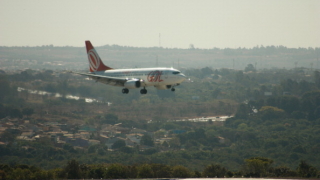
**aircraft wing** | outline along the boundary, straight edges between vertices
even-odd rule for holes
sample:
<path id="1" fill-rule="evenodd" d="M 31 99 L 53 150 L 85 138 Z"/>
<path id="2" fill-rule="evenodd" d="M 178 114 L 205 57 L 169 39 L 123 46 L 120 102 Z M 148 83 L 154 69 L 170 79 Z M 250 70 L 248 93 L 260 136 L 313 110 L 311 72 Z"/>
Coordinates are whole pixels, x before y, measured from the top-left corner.
<path id="1" fill-rule="evenodd" d="M 129 80 L 125 78 L 110 77 L 110 76 L 97 75 L 92 73 L 86 73 L 72 72 L 72 73 L 81 75 L 90 77 L 91 78 L 95 80 L 97 81 L 95 82 L 98 82 L 111 85 L 116 86 L 124 86 L 124 83 Z"/>

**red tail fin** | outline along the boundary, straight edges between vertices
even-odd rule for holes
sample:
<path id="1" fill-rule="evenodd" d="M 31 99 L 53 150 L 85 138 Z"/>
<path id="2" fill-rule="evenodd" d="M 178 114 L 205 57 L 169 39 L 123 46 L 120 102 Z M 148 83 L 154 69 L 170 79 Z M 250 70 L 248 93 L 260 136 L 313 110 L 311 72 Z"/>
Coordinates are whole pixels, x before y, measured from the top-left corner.
<path id="1" fill-rule="evenodd" d="M 90 72 L 103 71 L 113 69 L 105 65 L 104 64 L 96 51 L 92 45 L 90 41 L 85 41 L 86 47 L 89 63 L 89 68 Z"/>

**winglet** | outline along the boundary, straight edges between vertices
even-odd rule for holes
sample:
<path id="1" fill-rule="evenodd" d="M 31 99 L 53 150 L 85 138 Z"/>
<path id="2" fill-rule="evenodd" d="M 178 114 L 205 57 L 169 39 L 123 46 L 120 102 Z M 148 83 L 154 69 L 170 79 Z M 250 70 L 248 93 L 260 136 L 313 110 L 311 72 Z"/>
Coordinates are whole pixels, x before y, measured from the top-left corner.
<path id="1" fill-rule="evenodd" d="M 88 58 L 89 64 L 89 68 L 90 72 L 103 71 L 113 69 L 105 65 L 104 64 L 98 54 L 95 49 L 92 45 L 90 41 L 85 41 L 86 47 Z"/>

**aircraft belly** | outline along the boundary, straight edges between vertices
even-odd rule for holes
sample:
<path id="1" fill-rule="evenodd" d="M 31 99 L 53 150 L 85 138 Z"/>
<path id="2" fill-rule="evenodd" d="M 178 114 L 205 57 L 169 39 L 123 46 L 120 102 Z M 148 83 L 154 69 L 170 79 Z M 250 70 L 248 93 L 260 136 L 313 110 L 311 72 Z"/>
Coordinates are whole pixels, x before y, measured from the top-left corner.
<path id="1" fill-rule="evenodd" d="M 158 82 L 148 82 L 147 81 L 146 86 L 154 86 L 158 85 Z"/>
<path id="2" fill-rule="evenodd" d="M 161 81 L 163 82 L 159 82 L 157 85 L 159 86 L 168 85 L 168 81 Z"/>
<path id="3" fill-rule="evenodd" d="M 95 80 L 98 82 L 105 84 L 114 86 L 118 86 L 122 87 L 124 86 L 123 83 L 115 80 L 103 78 L 93 77 L 91 78 Z"/>

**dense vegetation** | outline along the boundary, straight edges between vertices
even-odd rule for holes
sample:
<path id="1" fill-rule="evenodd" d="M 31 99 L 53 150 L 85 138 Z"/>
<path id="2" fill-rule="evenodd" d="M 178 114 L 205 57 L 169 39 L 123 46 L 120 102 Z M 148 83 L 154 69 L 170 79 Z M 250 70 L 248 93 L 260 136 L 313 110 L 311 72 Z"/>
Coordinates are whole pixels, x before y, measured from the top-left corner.
<path id="1" fill-rule="evenodd" d="M 150 90 L 145 97 L 134 91 L 126 96 L 121 94 L 120 89 L 95 83 L 73 75 L 62 73 L 58 75 L 49 70 L 39 72 L 30 70 L 8 75 L 1 75 L 0 84 L 0 119 L 7 117 L 25 119 L 36 123 L 54 120 L 71 123 L 85 123 L 97 127 L 105 123 L 116 124 L 121 122 L 123 127 L 135 127 L 158 133 L 163 129 L 169 131 L 174 138 L 161 144 L 153 144 L 146 136 L 143 142 L 152 148 L 142 151 L 138 147 L 127 147 L 119 142 L 112 147 L 114 151 L 110 151 L 102 144 L 91 146 L 87 149 L 78 149 L 66 143 L 62 148 L 56 148 L 49 139 L 41 142 L 29 142 L 15 139 L 19 132 L 7 131 L 1 134 L 1 141 L 7 143 L 0 146 L 1 163 L 8 164 L 1 166 L 0 175 L 9 179 L 26 179 L 27 175 L 48 178 L 86 178 L 187 177 L 243 176 L 262 177 L 317 177 L 320 164 L 320 72 L 297 68 L 291 70 L 281 69 L 263 70 L 257 71 L 251 63 L 243 72 L 226 69 L 212 69 L 207 67 L 200 69 L 189 69 L 185 71 L 193 82 L 182 84 L 175 92 Z M 90 97 L 114 103 L 110 107 L 102 103 L 89 104 L 80 101 L 31 94 L 26 91 L 16 92 L 17 87 L 41 90 L 54 93 L 67 94 L 71 93 L 85 97 Z M 173 120 L 188 117 L 215 116 L 234 115 L 223 124 L 212 122 L 182 122 Z M 175 130 L 180 130 L 184 133 L 174 134 Z M 20 173 L 26 175 L 19 177 L 13 176 Z M 78 162 L 79 168 L 73 168 Z M 147 123 L 151 118 L 154 123 Z"/>
<path id="2" fill-rule="evenodd" d="M 13 166 L 0 164 L 0 179 L 16 180 L 25 179 L 35 180 L 39 179 L 43 180 L 48 179 L 113 179 L 144 178 L 199 178 L 203 177 L 208 178 L 239 177 L 274 177 L 278 178 L 285 177 L 305 177 L 303 178 L 319 177 L 317 169 L 303 161 L 300 162 L 295 170 L 290 169 L 282 166 L 274 168 L 272 166 L 273 160 L 265 158 L 258 157 L 256 158 L 245 159 L 242 169 L 236 172 L 233 172 L 222 166 L 217 164 L 211 164 L 206 166 L 202 171 L 192 170 L 180 165 L 172 166 L 168 165 L 151 163 L 147 164 L 141 164 L 125 165 L 117 163 L 113 164 L 81 164 L 77 161 L 73 159 L 67 162 L 63 168 L 58 168 L 49 170 L 45 170 L 32 166 L 18 164 Z"/>

